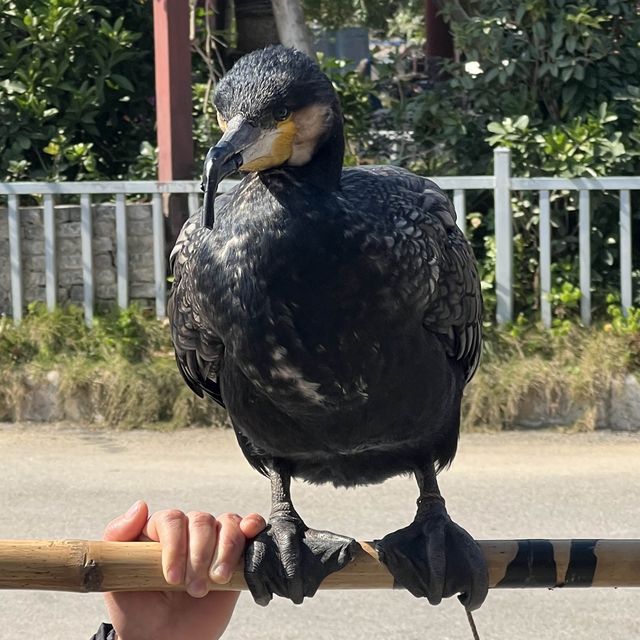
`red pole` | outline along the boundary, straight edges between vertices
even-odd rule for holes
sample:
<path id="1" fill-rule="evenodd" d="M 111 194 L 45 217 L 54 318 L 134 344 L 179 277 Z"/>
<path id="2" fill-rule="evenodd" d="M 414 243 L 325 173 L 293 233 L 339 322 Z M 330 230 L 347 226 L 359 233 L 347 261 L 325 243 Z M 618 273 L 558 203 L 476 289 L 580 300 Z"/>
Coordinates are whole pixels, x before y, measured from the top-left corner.
<path id="1" fill-rule="evenodd" d="M 432 75 L 436 76 L 439 70 L 438 59 L 453 59 L 454 55 L 453 40 L 451 33 L 448 26 L 440 15 L 440 3 L 436 0 L 425 0 L 425 21 L 426 39 L 425 50 L 428 68 Z"/>
<path id="2" fill-rule="evenodd" d="M 191 53 L 189 37 L 189 0 L 153 0 L 157 134 L 159 167 L 158 176 L 159 181 L 191 179 L 193 174 L 192 98 L 191 93 Z M 181 199 L 171 198 L 169 202 L 165 202 L 165 213 L 169 212 L 169 243 L 173 242 L 187 213 L 186 208 L 179 204 Z"/>

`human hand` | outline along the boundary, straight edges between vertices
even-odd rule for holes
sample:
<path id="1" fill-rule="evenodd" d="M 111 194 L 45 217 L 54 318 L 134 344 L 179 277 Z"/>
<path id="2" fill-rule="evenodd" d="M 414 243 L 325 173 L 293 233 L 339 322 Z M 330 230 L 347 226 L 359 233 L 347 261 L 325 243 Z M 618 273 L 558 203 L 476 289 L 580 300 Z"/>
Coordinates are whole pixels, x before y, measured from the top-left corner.
<path id="1" fill-rule="evenodd" d="M 213 640 L 221 637 L 232 615 L 239 593 L 230 591 L 215 591 L 207 593 L 208 579 L 221 584 L 226 584 L 243 555 L 247 540 L 256 536 L 265 526 L 265 520 L 255 513 L 243 518 L 236 514 L 224 514 L 216 518 L 205 512 L 191 512 L 187 514 L 175 509 L 156 512 L 148 519 L 148 505 L 139 500 L 125 513 L 108 524 L 104 533 L 104 539 L 110 541 L 159 541 L 162 546 L 162 565 L 164 577 L 170 585 L 187 584 L 187 592 L 117 592 L 105 594 L 106 607 L 119 640 Z"/>

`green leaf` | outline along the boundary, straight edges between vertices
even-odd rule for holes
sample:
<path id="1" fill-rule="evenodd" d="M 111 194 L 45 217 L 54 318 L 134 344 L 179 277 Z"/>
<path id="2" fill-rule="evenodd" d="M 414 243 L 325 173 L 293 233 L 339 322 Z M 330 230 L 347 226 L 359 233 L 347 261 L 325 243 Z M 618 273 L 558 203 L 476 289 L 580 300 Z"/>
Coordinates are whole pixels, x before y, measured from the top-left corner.
<path id="1" fill-rule="evenodd" d="M 498 76 L 499 70 L 499 69 L 495 67 L 490 69 L 484 74 L 484 78 L 485 82 L 488 82 L 494 79 Z"/>
<path id="2" fill-rule="evenodd" d="M 607 104 L 606 102 L 602 102 L 599 106 L 598 111 L 600 119 L 600 120 L 604 120 L 607 114 Z"/>
<path id="3" fill-rule="evenodd" d="M 60 151 L 60 146 L 56 143 L 52 141 L 47 145 L 47 146 L 43 148 L 43 151 L 49 155 L 54 156 L 55 156 L 59 155 Z"/>
<path id="4" fill-rule="evenodd" d="M 507 132 L 502 124 L 503 123 L 495 122 L 490 122 L 487 126 L 487 130 L 493 133 L 500 134 L 504 134 Z"/>
<path id="5" fill-rule="evenodd" d="M 129 79 L 122 75 L 113 73 L 110 77 L 119 87 L 134 94 L 135 88 Z"/>
<path id="6" fill-rule="evenodd" d="M 537 20 L 533 25 L 533 32 L 536 37 L 540 40 L 544 40 L 546 36 L 546 30 L 543 22 Z"/>
<path id="7" fill-rule="evenodd" d="M 16 141 L 19 146 L 24 150 L 26 150 L 30 148 L 31 147 L 31 143 L 30 139 L 26 136 L 20 134 L 16 136 Z"/>
<path id="8" fill-rule="evenodd" d="M 562 92 L 562 98 L 563 102 L 568 103 L 572 101 L 575 96 L 578 89 L 578 84 L 574 83 L 571 83 L 564 86 Z"/>
<path id="9" fill-rule="evenodd" d="M 556 32 L 553 36 L 552 41 L 552 46 L 554 50 L 555 50 L 559 49 L 561 45 L 564 38 L 564 33 L 560 32 Z"/>
<path id="10" fill-rule="evenodd" d="M 93 11 L 98 14 L 104 18 L 108 18 L 111 17 L 111 12 L 106 6 L 98 5 L 93 5 L 92 8 Z"/>

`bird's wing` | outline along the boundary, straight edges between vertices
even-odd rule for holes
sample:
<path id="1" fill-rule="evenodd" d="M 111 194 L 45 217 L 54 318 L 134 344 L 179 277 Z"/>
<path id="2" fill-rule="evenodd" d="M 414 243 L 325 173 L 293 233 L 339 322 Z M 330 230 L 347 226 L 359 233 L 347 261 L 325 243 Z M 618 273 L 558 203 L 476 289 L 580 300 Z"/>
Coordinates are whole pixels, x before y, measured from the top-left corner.
<path id="1" fill-rule="evenodd" d="M 194 287 L 194 267 L 196 262 L 191 259 L 209 230 L 203 228 L 200 223 L 200 213 L 190 218 L 183 226 L 170 257 L 170 264 L 174 279 L 168 302 L 168 313 L 176 358 L 179 370 L 189 387 L 200 397 L 206 394 L 224 407 L 218 380 L 219 369 L 223 353 L 223 344 L 202 312 Z"/>
<path id="2" fill-rule="evenodd" d="M 482 298 L 476 264 L 470 247 L 456 223 L 456 213 L 450 200 L 434 182 L 396 167 L 379 167 L 375 166 L 344 171 L 343 185 L 352 190 L 352 201 L 357 199 L 360 208 L 380 213 L 381 224 L 378 228 L 385 251 L 394 266 L 394 278 L 398 295 L 413 299 L 422 313 L 424 327 L 441 339 L 449 357 L 461 362 L 467 382 L 471 379 L 479 364 L 482 342 Z"/>
<path id="3" fill-rule="evenodd" d="M 482 347 L 482 300 L 479 279 L 474 257 L 470 247 L 463 234 L 454 223 L 447 235 L 446 250 L 440 255 L 438 283 L 434 296 L 430 301 L 424 314 L 424 326 L 429 330 L 439 335 L 445 344 L 448 355 L 457 359 L 463 364 L 466 382 L 470 381 L 478 368 Z M 453 208 L 447 197 L 441 194 L 446 199 L 448 206 Z"/>

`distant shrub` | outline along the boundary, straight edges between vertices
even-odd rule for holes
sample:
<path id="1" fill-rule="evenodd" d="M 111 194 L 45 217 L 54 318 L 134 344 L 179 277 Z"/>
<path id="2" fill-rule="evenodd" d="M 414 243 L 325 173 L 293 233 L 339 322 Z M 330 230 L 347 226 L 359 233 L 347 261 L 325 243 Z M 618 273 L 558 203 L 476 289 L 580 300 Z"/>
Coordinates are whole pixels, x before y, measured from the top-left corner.
<path id="1" fill-rule="evenodd" d="M 413 132 L 414 144 L 407 147 L 408 154 L 397 161 L 425 175 L 464 175 L 492 173 L 493 146 L 508 146 L 512 151 L 513 175 L 578 177 L 640 174 L 640 10 L 637 3 L 620 0 L 586 0 L 577 4 L 563 0 L 510 1 L 504 0 L 474 0 L 466 3 L 442 3 L 444 15 L 449 22 L 459 56 L 455 61 L 445 61 L 442 78 L 423 87 L 419 94 L 398 105 L 406 129 Z M 605 318 L 608 294 L 619 290 L 618 195 L 597 192 L 592 195 L 592 238 L 593 312 Z M 514 225 L 515 295 L 517 311 L 534 319 L 539 307 L 538 203 L 536 193 L 513 194 Z M 575 287 L 578 282 L 578 205 L 575 193 L 557 192 L 552 195 L 553 257 L 553 299 L 559 303 L 566 295 L 566 284 Z M 491 194 L 469 193 L 470 235 L 483 275 L 488 317 L 493 316 L 495 255 Z M 578 306 L 559 305 L 557 318 L 577 317 Z M 634 198 L 634 234 L 640 231 L 637 194 Z M 635 253 L 634 280 L 640 281 L 640 256 Z M 635 305 L 640 304 L 640 291 L 636 288 Z"/>
<path id="2" fill-rule="evenodd" d="M 124 177 L 139 155 L 141 142 L 154 138 L 152 31 L 151 4 L 148 0 L 35 0 L 6 0 L 0 4 L 0 180 L 38 179 L 51 180 L 68 180 Z"/>

